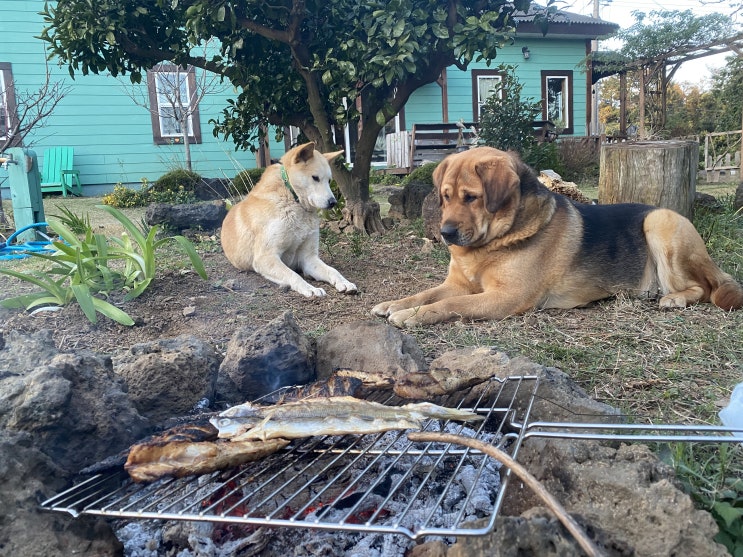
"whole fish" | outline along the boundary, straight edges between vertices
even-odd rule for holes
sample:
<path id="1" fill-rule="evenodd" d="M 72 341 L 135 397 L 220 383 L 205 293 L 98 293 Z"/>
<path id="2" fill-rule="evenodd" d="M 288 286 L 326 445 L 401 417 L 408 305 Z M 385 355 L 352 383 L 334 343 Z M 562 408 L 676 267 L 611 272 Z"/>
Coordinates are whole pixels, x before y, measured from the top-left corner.
<path id="1" fill-rule="evenodd" d="M 301 438 L 318 435 L 367 434 L 399 429 L 420 429 L 424 420 L 433 419 L 464 421 L 480 421 L 484 417 L 468 411 L 442 407 L 428 402 L 407 404 L 403 406 L 391 406 L 347 396 L 335 397 L 311 398 L 272 406 L 260 406 L 248 403 L 229 408 L 210 421 L 218 429 L 220 438 L 228 438 L 233 441 Z"/>

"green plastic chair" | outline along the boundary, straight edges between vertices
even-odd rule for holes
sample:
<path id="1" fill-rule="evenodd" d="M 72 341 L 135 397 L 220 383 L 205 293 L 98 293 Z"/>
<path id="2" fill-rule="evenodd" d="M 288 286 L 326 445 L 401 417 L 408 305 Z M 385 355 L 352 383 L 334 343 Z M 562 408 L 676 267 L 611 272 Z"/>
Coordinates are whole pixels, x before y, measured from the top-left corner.
<path id="1" fill-rule="evenodd" d="M 54 147 L 44 151 L 43 160 L 43 166 L 41 178 L 41 189 L 42 193 L 61 193 L 65 198 L 68 194 L 82 196 L 82 187 L 79 176 L 79 171 L 73 169 L 73 165 L 74 151 L 72 147 Z"/>

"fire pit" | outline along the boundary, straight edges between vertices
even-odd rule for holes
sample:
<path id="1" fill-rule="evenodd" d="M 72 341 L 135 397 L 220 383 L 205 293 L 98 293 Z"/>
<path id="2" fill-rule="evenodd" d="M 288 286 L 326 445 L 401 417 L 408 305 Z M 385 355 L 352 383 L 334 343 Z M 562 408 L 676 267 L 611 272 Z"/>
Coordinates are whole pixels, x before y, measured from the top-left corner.
<path id="1" fill-rule="evenodd" d="M 405 430 L 377 434 L 315 437 L 294 441 L 283 450 L 264 459 L 231 470 L 179 479 L 167 479 L 148 484 L 134 484 L 123 471 L 96 475 L 41 503 L 43 509 L 66 512 L 74 516 L 85 514 L 137 520 L 170 520 L 240 526 L 244 535 L 265 527 L 370 534 L 398 534 L 414 540 L 431 537 L 481 536 L 492 531 L 512 472 L 477 450 L 441 443 L 415 443 L 408 440 Z M 521 442 L 529 436 L 640 441 L 734 441 L 729 429 L 712 427 L 660 426 L 539 422 L 529 423 L 529 415 L 540 383 L 537 376 L 494 378 L 467 393 L 445 397 L 435 403 L 472 410 L 487 418 L 475 426 L 429 419 L 422 430 L 453 433 L 487 442 L 516 460 Z M 377 401 L 394 406 L 406 402 L 386 392 L 376 394 Z"/>
<path id="2" fill-rule="evenodd" d="M 501 473 L 496 462 L 477 451 L 445 444 L 409 442 L 404 431 L 393 431 L 381 434 L 315 437 L 294 442 L 284 450 L 260 461 L 230 471 L 189 478 L 164 480 L 144 485 L 131 482 L 124 472 L 95 476 L 44 502 L 42 507 L 50 510 L 124 518 L 198 521 L 399 534 L 415 539 L 425 536 L 455 536 L 484 534 L 491 529 L 500 506 L 509 473 Z M 524 432 L 510 427 L 513 422 L 526 423 L 529 409 L 520 410 L 514 407 L 515 392 L 527 391 L 532 397 L 538 385 L 538 377 L 519 377 L 493 383 L 494 389 L 484 389 L 471 408 L 487 417 L 476 429 L 457 423 L 428 420 L 424 431 L 444 431 L 477 438 L 499 447 L 515 458 Z M 487 527 L 473 528 L 467 522 L 484 517 L 490 517 Z M 388 394 L 385 405 L 404 402 Z"/>

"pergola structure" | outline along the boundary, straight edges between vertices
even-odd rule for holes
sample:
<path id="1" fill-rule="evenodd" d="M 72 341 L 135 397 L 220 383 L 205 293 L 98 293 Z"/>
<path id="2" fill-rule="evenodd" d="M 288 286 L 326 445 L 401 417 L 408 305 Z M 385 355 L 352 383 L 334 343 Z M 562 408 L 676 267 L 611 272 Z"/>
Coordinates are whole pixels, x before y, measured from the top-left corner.
<path id="1" fill-rule="evenodd" d="M 620 78 L 620 114 L 619 118 L 620 134 L 626 136 L 627 132 L 627 86 L 626 79 L 627 73 L 635 71 L 639 73 L 640 84 L 639 95 L 639 112 L 638 133 L 639 137 L 644 138 L 646 134 L 645 126 L 648 92 L 648 86 L 654 82 L 659 84 L 655 92 L 659 98 L 657 103 L 659 119 L 658 123 L 662 126 L 665 122 L 667 100 L 666 95 L 669 82 L 682 64 L 689 61 L 727 52 L 734 52 L 739 56 L 743 56 L 743 32 L 730 37 L 713 41 L 707 44 L 681 47 L 651 58 L 641 58 L 623 63 L 619 68 L 615 65 L 610 69 L 597 60 L 592 60 L 592 80 L 594 84 L 601 79 L 608 76 L 618 74 Z"/>

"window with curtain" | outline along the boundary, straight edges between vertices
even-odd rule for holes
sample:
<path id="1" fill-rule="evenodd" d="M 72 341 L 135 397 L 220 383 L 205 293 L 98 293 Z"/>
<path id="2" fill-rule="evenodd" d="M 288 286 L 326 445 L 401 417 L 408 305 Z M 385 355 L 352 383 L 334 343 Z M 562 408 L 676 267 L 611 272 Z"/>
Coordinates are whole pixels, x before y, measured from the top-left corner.
<path id="1" fill-rule="evenodd" d="M 503 77 L 501 73 L 495 70 L 472 70 L 473 106 L 473 115 L 474 121 L 479 121 L 482 107 L 491 95 L 498 91 Z"/>
<path id="2" fill-rule="evenodd" d="M 0 144 L 4 144 L 8 142 L 11 131 L 17 117 L 11 64 L 0 62 Z"/>
<path id="3" fill-rule="evenodd" d="M 180 68 L 174 65 L 160 64 L 148 72 L 148 90 L 150 102 L 150 108 L 153 131 L 153 139 L 156 144 L 171 144 L 183 142 L 184 132 L 187 131 L 189 143 L 201 143 L 201 136 L 198 105 L 198 94 L 196 87 L 195 73 L 193 68 L 186 69 Z"/>

